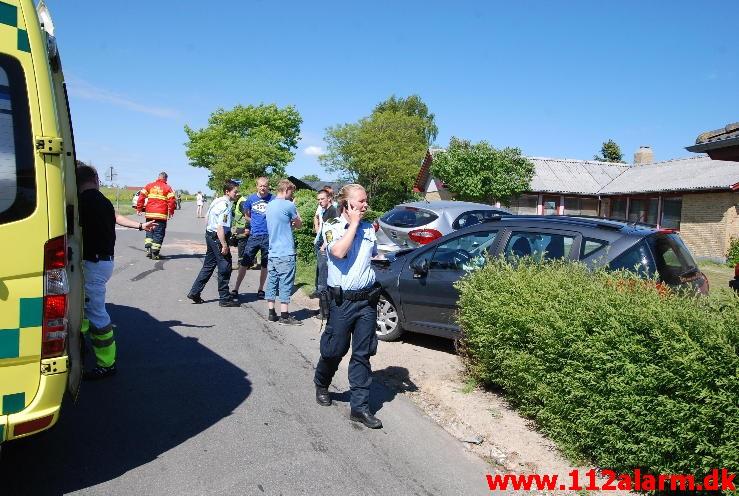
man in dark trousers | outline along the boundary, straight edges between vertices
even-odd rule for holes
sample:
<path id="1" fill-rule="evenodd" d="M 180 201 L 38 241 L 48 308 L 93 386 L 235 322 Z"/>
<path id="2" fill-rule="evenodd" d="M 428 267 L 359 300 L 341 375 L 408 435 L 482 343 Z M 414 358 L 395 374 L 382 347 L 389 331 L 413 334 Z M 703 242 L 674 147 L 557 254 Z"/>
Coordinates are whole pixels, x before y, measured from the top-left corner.
<path id="1" fill-rule="evenodd" d="M 166 232 L 167 222 L 174 214 L 176 203 L 174 191 L 167 183 L 168 176 L 166 172 L 160 172 L 156 180 L 148 184 L 141 190 L 137 204 L 137 211 L 140 216 L 145 211 L 145 217 L 147 221 L 151 220 L 155 220 L 155 227 L 152 233 L 145 236 L 145 248 L 147 257 L 157 261 L 160 257 L 160 251 Z"/>
<path id="2" fill-rule="evenodd" d="M 350 405 L 350 420 L 361 423 L 370 428 L 377 429 L 382 427 L 382 422 L 373 415 L 369 408 L 369 393 L 372 380 L 370 359 L 377 351 L 378 340 L 376 334 L 377 304 L 380 292 L 371 263 L 371 258 L 377 255 L 375 231 L 372 224 L 362 219 L 368 208 L 366 190 L 359 184 L 349 184 L 342 188 L 339 195 L 339 204 L 343 211 L 339 217 L 325 221 L 323 231 L 328 259 L 328 288 L 330 296 L 328 322 L 320 340 L 320 358 L 316 367 L 314 378 L 317 402 L 323 406 L 331 406 L 328 388 L 343 356 L 351 349 L 348 373 L 351 392 Z"/>
<path id="3" fill-rule="evenodd" d="M 212 201 L 206 215 L 207 223 L 205 236 L 206 246 L 206 254 L 203 262 L 203 266 L 187 296 L 191 300 L 197 304 L 203 303 L 201 293 L 216 268 L 218 268 L 218 281 L 219 303 L 220 307 L 240 307 L 238 301 L 233 300 L 229 291 L 229 282 L 232 270 L 232 263 L 228 239 L 230 235 L 230 228 L 232 221 L 232 203 L 238 194 L 238 185 L 232 181 L 226 181 L 223 189 L 224 195 Z"/>
<path id="4" fill-rule="evenodd" d="M 339 216 L 335 207 L 332 205 L 333 195 L 328 189 L 324 188 L 317 193 L 317 209 L 313 219 L 314 229 L 316 236 L 314 240 L 314 249 L 317 261 L 315 283 L 315 292 L 312 296 L 317 297 L 323 291 L 327 290 L 327 280 L 328 274 L 327 257 L 325 249 L 325 241 L 322 234 L 323 225 L 326 220 L 333 219 Z"/>
<path id="5" fill-rule="evenodd" d="M 85 292 L 85 316 L 88 323 L 87 330 L 96 359 L 96 368 L 84 372 L 83 378 L 87 380 L 97 380 L 116 374 L 116 347 L 114 335 L 114 327 L 105 306 L 106 284 L 112 275 L 114 266 L 115 224 L 149 232 L 154 228 L 154 220 L 143 223 L 136 222 L 116 213 L 112 204 L 99 190 L 100 185 L 98 174 L 93 167 L 87 165 L 77 166 L 76 173 L 79 202 L 79 220 L 83 237 L 83 265 Z"/>

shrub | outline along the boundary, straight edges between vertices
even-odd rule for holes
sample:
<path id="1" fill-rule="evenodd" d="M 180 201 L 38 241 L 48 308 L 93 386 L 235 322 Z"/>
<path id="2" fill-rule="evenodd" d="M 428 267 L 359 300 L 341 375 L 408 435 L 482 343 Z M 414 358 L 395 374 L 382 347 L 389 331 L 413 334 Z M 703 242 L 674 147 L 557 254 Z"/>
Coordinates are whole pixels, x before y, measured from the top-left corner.
<path id="1" fill-rule="evenodd" d="M 737 264 L 739 264 L 739 238 L 732 237 L 730 241 L 730 245 L 726 255 L 728 265 L 733 268 Z"/>
<path id="2" fill-rule="evenodd" d="M 500 260 L 492 260 L 482 269 L 461 280 L 459 322 L 462 329 L 461 352 L 472 378 L 485 384 L 503 389 L 514 405 L 531 418 L 572 457 L 625 473 L 636 468 L 655 474 L 704 474 L 717 467 L 739 472 L 739 298 L 723 293 L 703 298 L 661 290 L 651 281 L 643 281 L 625 273 L 589 272 L 583 265 L 561 262 L 540 264 L 524 261 L 514 267 Z"/>
<path id="3" fill-rule="evenodd" d="M 314 247 L 315 234 L 313 231 L 313 217 L 316 211 L 317 204 L 316 199 L 316 192 L 308 190 L 299 190 L 295 192 L 295 203 L 299 214 L 304 223 L 300 229 L 295 230 L 295 238 L 297 258 L 305 262 L 315 260 Z"/>

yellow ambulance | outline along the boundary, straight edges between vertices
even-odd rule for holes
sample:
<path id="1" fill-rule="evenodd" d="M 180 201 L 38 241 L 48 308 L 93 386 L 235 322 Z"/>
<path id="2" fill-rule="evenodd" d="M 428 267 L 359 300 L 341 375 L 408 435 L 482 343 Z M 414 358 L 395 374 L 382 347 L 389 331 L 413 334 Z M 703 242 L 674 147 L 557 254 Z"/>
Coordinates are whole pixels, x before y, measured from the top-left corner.
<path id="1" fill-rule="evenodd" d="M 0 442 L 28 436 L 46 429 L 56 423 L 65 392 L 76 398 L 81 375 L 81 327 L 83 315 L 83 287 L 81 263 L 81 236 L 78 218 L 75 173 L 75 152 L 65 86 L 51 18 L 42 0 L 36 8 L 31 0 L 0 0 L 0 361 Z"/>

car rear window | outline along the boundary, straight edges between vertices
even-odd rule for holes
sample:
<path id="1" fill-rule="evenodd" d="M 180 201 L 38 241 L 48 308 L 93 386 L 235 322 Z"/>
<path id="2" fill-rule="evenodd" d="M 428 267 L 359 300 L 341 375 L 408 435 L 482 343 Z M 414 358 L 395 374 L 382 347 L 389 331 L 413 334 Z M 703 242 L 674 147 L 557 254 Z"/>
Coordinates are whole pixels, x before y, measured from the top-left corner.
<path id="1" fill-rule="evenodd" d="M 684 244 L 678 234 L 657 234 L 647 239 L 654 255 L 656 265 L 661 279 L 666 283 L 672 285 L 677 285 L 684 281 L 680 279 L 694 274 L 698 269 L 697 265 L 688 249 Z"/>
<path id="2" fill-rule="evenodd" d="M 383 222 L 393 227 L 402 228 L 413 228 L 426 225 L 438 219 L 438 215 L 430 211 L 413 207 L 397 207 L 392 210 L 381 217 Z"/>
<path id="3" fill-rule="evenodd" d="M 493 218 L 493 217 L 502 215 L 505 213 L 495 210 L 476 210 L 463 213 L 456 218 L 452 224 L 452 228 L 456 230 L 471 226 L 482 222 L 487 219 Z"/>
<path id="4" fill-rule="evenodd" d="M 28 216 L 35 210 L 36 196 L 34 160 L 28 102 L 25 79 L 20 63 L 15 58 L 0 53 L 0 224 L 16 221 Z"/>

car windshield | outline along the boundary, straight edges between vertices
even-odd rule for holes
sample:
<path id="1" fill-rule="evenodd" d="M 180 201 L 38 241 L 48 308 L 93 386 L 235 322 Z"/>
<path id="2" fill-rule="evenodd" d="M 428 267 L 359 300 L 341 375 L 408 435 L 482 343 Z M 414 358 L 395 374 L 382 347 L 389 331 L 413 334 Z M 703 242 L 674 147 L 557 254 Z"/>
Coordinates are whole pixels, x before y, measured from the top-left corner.
<path id="1" fill-rule="evenodd" d="M 438 217 L 435 213 L 425 210 L 412 207 L 397 207 L 392 210 L 381 217 L 381 221 L 393 227 L 404 228 L 410 228 L 419 227 L 435 221 Z"/>

